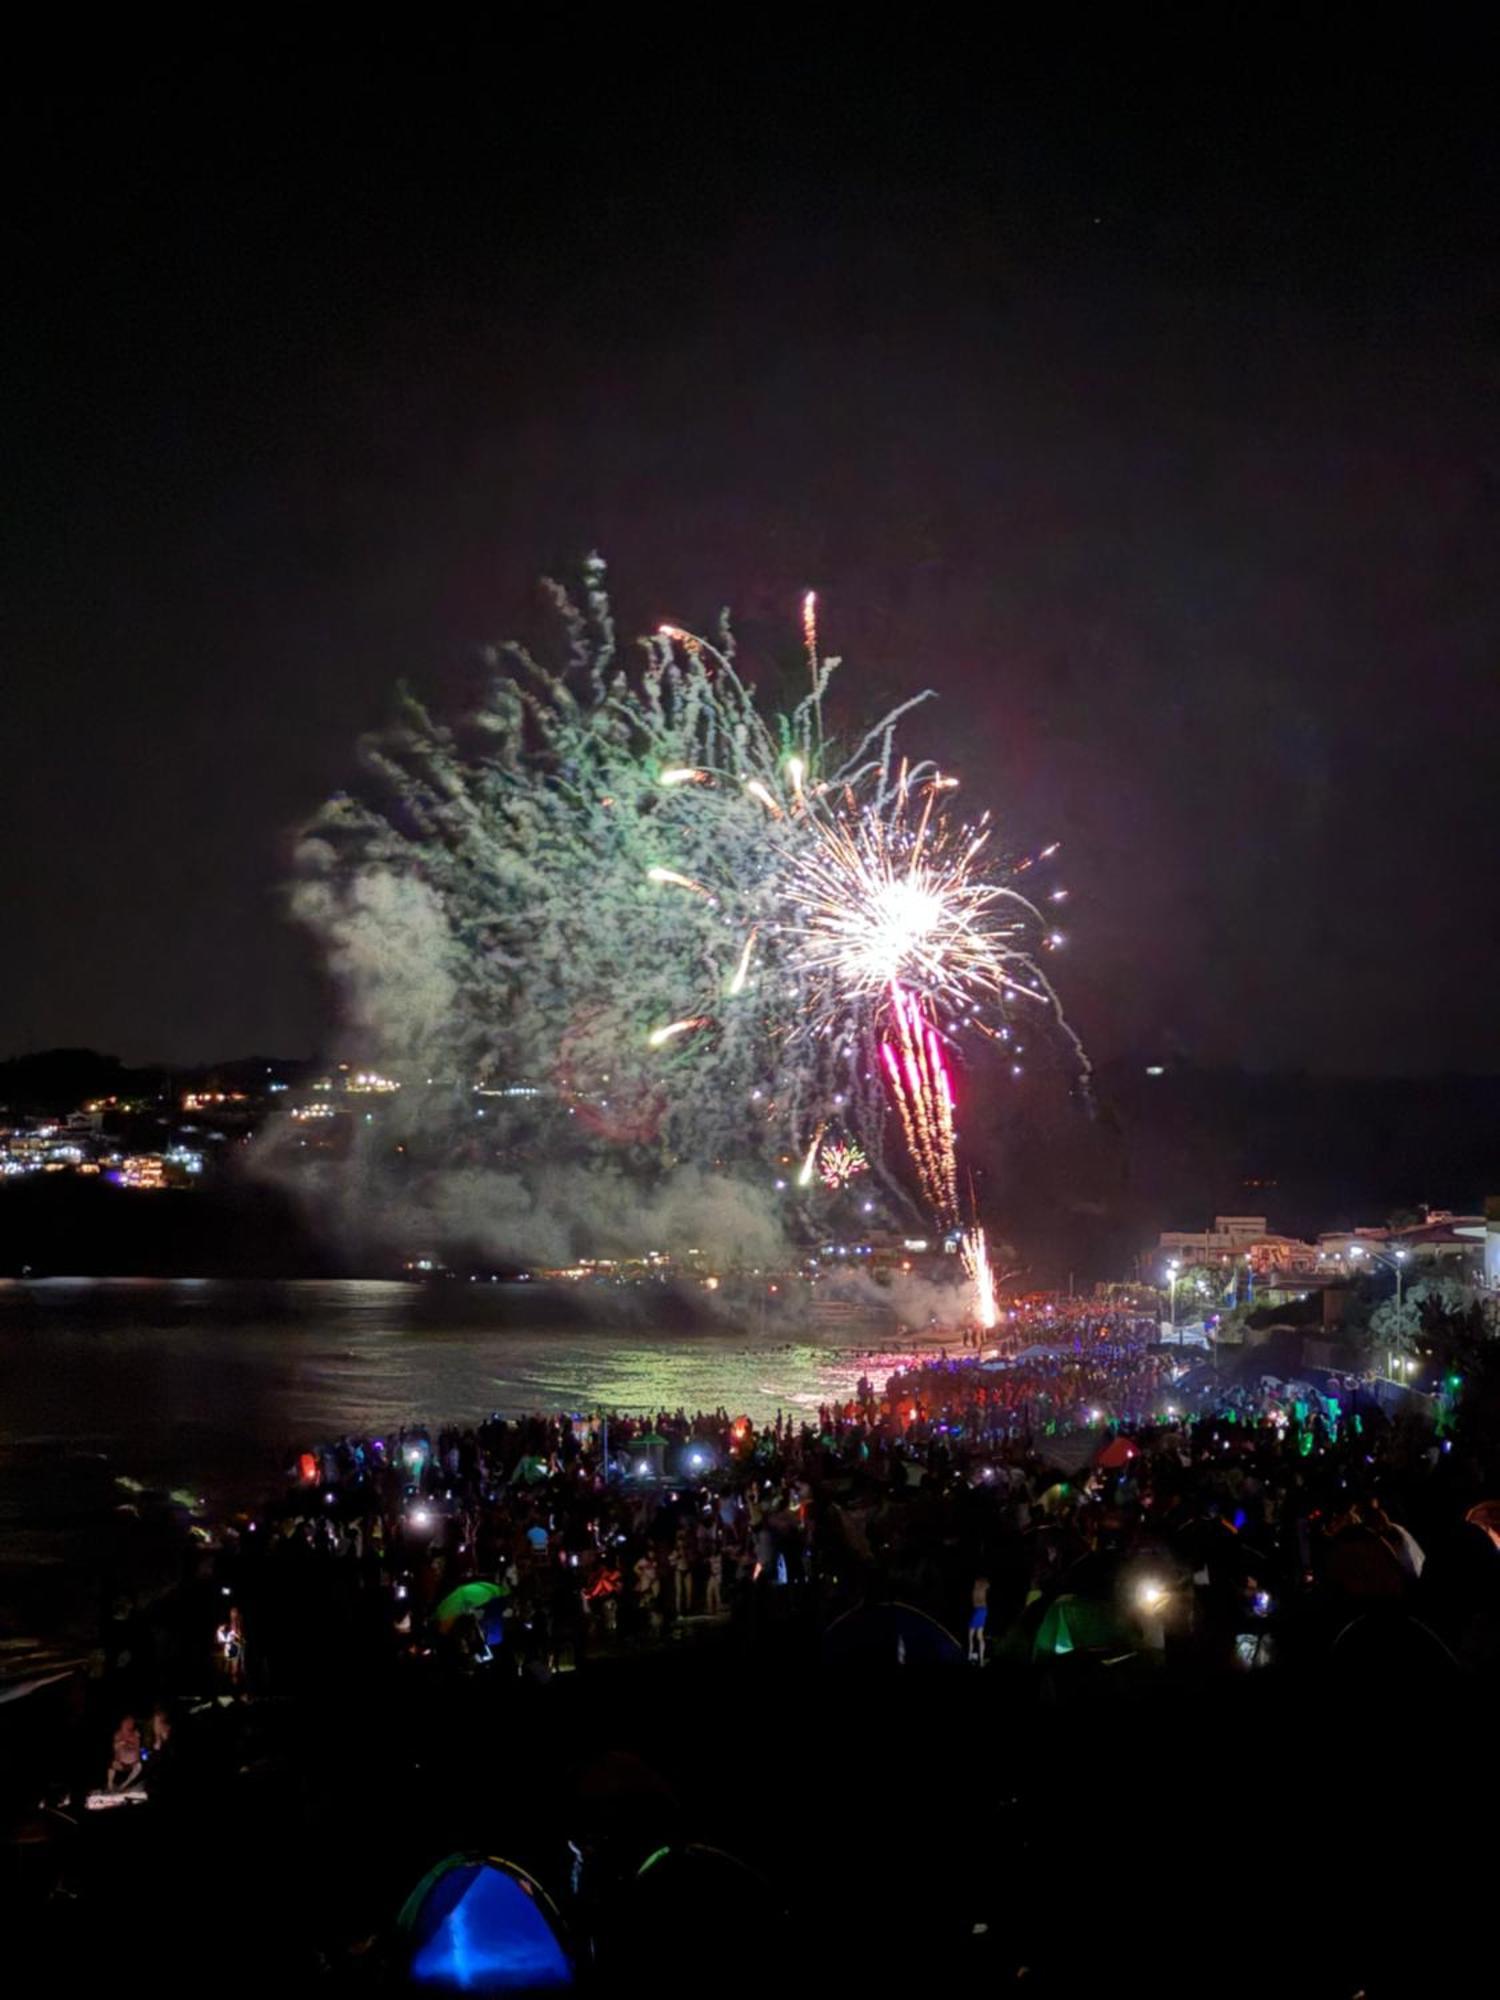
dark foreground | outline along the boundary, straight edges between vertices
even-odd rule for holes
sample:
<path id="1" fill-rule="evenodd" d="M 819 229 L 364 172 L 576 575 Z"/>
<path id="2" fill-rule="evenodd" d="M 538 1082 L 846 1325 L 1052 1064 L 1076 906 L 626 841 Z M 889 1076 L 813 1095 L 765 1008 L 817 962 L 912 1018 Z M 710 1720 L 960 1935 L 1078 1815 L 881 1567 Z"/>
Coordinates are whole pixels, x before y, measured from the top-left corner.
<path id="1" fill-rule="evenodd" d="M 392 1916 L 429 1863 L 467 1846 L 518 1861 L 549 1887 L 578 1931 L 597 1936 L 599 1988 L 675 1985 L 713 1994 L 835 1982 L 868 1993 L 1008 1988 L 1047 1993 L 1392 1995 L 1487 1989 L 1493 1703 L 1478 1683 L 1412 1666 L 1394 1673 L 1351 1663 L 1292 1680 L 1268 1675 L 1209 1688 L 1081 1663 L 1033 1681 L 951 1668 L 828 1671 L 794 1627 L 557 1677 L 546 1687 L 517 1681 L 369 1687 L 189 1719 L 193 1768 L 178 1797 L 92 1819 L 57 1853 L 23 1855 L 10 1939 L 79 1991 L 101 1990 L 132 1965 L 157 1993 L 377 1989 L 386 1982 Z M 616 1907 L 610 1889 L 662 1842 L 685 1837 L 723 1847 L 750 1862 L 757 1876 L 670 1906 Z M 599 1869 L 593 1906 L 569 1900 L 572 1841 Z M 34 1900 L 61 1857 L 66 1895 Z"/>
<path id="2" fill-rule="evenodd" d="M 154 1993 L 395 1990 L 406 1976 L 397 1912 L 431 1865 L 456 1850 L 495 1855 L 528 1871 L 556 1903 L 584 1985 L 596 1990 L 809 1990 L 1369 1996 L 1488 1990 L 1494 1713 L 1500 1654 L 1500 1518 L 1478 1384 L 1432 1427 L 1327 1395 L 1204 1384 L 1189 1416 L 1176 1359 L 1080 1329 L 1076 1349 L 1002 1371 L 930 1363 L 809 1424 L 755 1430 L 723 1413 L 601 1426 L 556 1418 L 325 1445 L 296 1461 L 286 1493 L 193 1554 L 182 1585 L 153 1616 L 115 1623 L 104 1675 L 0 1705 L 0 1751 L 13 1800 L 72 1799 L 65 1812 L 25 1807 L 5 1856 L 13 1958 L 80 1992 L 144 1978 Z M 143 1716 L 162 1691 L 176 1696 L 139 1804 L 81 1811 L 127 1703 Z M 474 1613 L 444 1614 L 454 1587 L 494 1593 Z M 962 1629 L 988 1593 L 984 1664 Z M 665 1847 L 675 1865 L 639 1873 Z"/>

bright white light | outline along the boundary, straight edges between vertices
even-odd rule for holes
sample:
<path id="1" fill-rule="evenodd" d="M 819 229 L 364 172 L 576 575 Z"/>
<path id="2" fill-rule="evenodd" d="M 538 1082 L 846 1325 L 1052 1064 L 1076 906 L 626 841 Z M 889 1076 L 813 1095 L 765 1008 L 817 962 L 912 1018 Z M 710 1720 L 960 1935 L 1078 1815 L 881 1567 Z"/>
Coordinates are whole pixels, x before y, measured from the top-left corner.
<path id="1" fill-rule="evenodd" d="M 1156 1611 L 1165 1601 L 1168 1594 L 1164 1586 L 1157 1580 L 1146 1580 L 1137 1589 L 1137 1602 L 1141 1609 L 1148 1612 Z"/>
<path id="2" fill-rule="evenodd" d="M 904 971 L 909 959 L 920 954 L 925 943 L 943 926 L 946 913 L 942 899 L 915 882 L 899 879 L 879 884 L 872 895 L 867 910 L 850 912 L 855 921 L 844 954 L 859 975 L 885 985 Z"/>

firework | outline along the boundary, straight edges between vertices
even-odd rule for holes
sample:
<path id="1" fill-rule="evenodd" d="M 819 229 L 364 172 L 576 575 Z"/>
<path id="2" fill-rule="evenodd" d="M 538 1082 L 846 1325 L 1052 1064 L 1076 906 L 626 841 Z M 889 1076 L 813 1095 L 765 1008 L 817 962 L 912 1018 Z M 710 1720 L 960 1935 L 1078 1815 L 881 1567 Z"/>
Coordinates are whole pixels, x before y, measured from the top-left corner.
<path id="1" fill-rule="evenodd" d="M 728 989 L 730 998 L 739 996 L 744 990 L 748 980 L 759 925 L 752 925 L 747 935 Z"/>
<path id="2" fill-rule="evenodd" d="M 982 1330 L 990 1331 L 997 1325 L 999 1317 L 994 1274 L 989 1257 L 985 1230 L 977 1224 L 963 1234 L 960 1247 L 965 1269 L 974 1287 L 976 1321 Z"/>
<path id="3" fill-rule="evenodd" d="M 712 899 L 713 892 L 700 883 L 672 869 L 659 865 L 654 865 L 647 870 L 647 879 L 655 883 L 680 887 L 698 895 Z"/>
<path id="4" fill-rule="evenodd" d="M 653 1048 L 658 1048 L 680 1036 L 712 1025 L 708 1016 L 692 1016 L 670 1023 L 653 1030 L 647 1037 L 648 1045 Z"/>
<path id="5" fill-rule="evenodd" d="M 958 1180 L 955 1144 L 953 1087 L 940 1041 L 917 998 L 894 984 L 890 990 L 890 1015 L 893 1037 L 882 1044 L 881 1052 L 912 1158 L 928 1206 L 940 1228 L 954 1227 L 959 1217 Z"/>
<path id="6" fill-rule="evenodd" d="M 869 1170 L 869 1162 L 859 1143 L 831 1142 L 823 1146 L 817 1161 L 819 1175 L 825 1187 L 835 1192 L 847 1186 L 854 1177 Z"/>
<path id="7" fill-rule="evenodd" d="M 569 658 L 554 670 L 517 647 L 501 649 L 484 705 L 455 730 L 406 699 L 396 728 L 366 746 L 367 796 L 332 799 L 301 841 L 293 907 L 321 940 L 373 1061 L 430 1084 L 402 1094 L 402 1117 L 432 1116 L 435 1090 L 465 1119 L 472 1083 L 497 1078 L 517 1087 L 486 1102 L 485 1138 L 518 1174 L 570 1144 L 627 1146 L 631 1169 L 656 1173 L 686 1161 L 761 1171 L 769 1188 L 785 1155 L 804 1156 L 795 1189 L 810 1184 L 827 1119 L 837 1111 L 847 1151 L 899 1197 L 881 1142 L 892 1103 L 926 1204 L 947 1227 L 958 1217 L 952 1066 L 969 1035 L 1004 1037 L 1008 1011 L 1057 1008 L 1038 963 L 1049 929 L 995 857 L 988 817 L 970 826 L 951 813 L 954 780 L 896 753 L 897 726 L 927 695 L 915 695 L 835 754 L 823 705 L 837 662 L 820 655 L 814 598 L 802 606 L 809 688 L 787 714 L 765 713 L 741 674 L 727 625 L 710 639 L 664 624 L 630 670 L 618 655 L 600 564 L 589 564 L 582 604 L 554 588 Z"/>
<path id="8" fill-rule="evenodd" d="M 984 1008 L 1013 1000 L 1056 1010 L 1056 997 L 1036 961 L 1036 953 L 1063 943 L 1033 902 L 986 867 L 992 831 L 988 812 L 973 824 L 951 821 L 943 802 L 957 782 L 925 768 L 916 776 L 903 764 L 892 792 L 862 800 L 849 788 L 833 812 L 812 816 L 808 834 L 788 855 L 786 894 L 798 933 L 792 958 L 805 987 L 810 1020 L 825 1028 L 880 999 L 894 986 L 921 996 L 931 1018 L 952 1029 L 973 1025 Z"/>

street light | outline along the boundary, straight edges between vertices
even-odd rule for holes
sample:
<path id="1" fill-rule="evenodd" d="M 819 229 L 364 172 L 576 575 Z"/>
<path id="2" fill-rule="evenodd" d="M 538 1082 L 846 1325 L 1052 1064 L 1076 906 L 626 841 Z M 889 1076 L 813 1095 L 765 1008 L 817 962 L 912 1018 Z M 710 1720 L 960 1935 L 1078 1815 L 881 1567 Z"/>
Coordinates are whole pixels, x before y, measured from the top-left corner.
<path id="1" fill-rule="evenodd" d="M 1408 1253 L 1403 1248 L 1388 1252 L 1377 1249 L 1370 1245 L 1350 1242 L 1349 1253 L 1351 1259 L 1364 1255 L 1369 1255 L 1393 1269 L 1396 1281 L 1396 1329 L 1398 1338 L 1402 1327 L 1403 1303 L 1404 1262 Z M 1388 1351 L 1388 1379 L 1394 1379 L 1395 1371 L 1394 1348 Z"/>
<path id="2" fill-rule="evenodd" d="M 1176 1330 L 1175 1307 L 1176 1286 L 1180 1269 L 1179 1261 L 1169 1260 L 1167 1267 L 1169 1279 L 1169 1324 L 1174 1336 Z"/>

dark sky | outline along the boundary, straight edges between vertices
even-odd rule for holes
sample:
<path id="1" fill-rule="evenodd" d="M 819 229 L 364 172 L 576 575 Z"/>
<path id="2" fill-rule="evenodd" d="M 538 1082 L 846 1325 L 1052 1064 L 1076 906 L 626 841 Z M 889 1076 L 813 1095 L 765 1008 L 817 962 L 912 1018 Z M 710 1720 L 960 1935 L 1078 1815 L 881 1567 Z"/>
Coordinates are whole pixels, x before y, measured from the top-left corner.
<path id="1" fill-rule="evenodd" d="M 651 29 L 606 45 L 579 21 L 547 47 L 516 32 L 449 45 L 227 33 L 215 45 L 37 50 L 7 83 L 3 257 L 4 560 L 0 586 L 0 1051 L 65 1041 L 178 1060 L 327 1043 L 330 1022 L 308 950 L 277 906 L 290 828 L 351 770 L 351 746 L 406 673 L 439 702 L 462 700 L 480 643 L 535 622 L 534 576 L 603 549 L 626 624 L 706 623 L 727 600 L 753 643 L 784 644 L 804 586 L 820 587 L 826 644 L 846 655 L 850 707 L 930 683 L 944 698 L 920 729 L 1025 845 L 1063 838 L 1073 899 L 1064 991 L 1091 1049 L 1327 1070 L 1500 1069 L 1495 843 L 1500 641 L 1497 171 L 1480 51 L 1370 44 L 1073 50 L 1055 65 L 869 27 L 828 46 L 763 25 L 690 45 Z"/>

